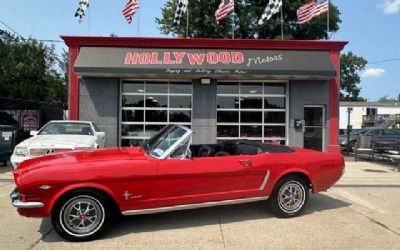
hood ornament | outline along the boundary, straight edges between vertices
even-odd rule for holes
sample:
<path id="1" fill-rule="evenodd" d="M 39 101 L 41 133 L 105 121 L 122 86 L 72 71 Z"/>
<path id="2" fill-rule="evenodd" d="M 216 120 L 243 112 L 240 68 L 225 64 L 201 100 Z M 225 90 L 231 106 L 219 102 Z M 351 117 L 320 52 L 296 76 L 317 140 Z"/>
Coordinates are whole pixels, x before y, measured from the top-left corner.
<path id="1" fill-rule="evenodd" d="M 48 149 L 46 153 L 46 154 L 50 154 L 55 152 L 54 149 Z"/>

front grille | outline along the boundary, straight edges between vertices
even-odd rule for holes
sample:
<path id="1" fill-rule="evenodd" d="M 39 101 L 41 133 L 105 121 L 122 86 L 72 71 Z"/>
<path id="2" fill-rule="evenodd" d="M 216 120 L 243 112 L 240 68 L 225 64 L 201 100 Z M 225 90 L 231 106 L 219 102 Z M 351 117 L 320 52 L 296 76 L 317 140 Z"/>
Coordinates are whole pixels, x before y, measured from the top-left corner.
<path id="1" fill-rule="evenodd" d="M 63 149 L 45 148 L 31 148 L 30 151 L 30 156 L 34 157 L 39 156 L 45 155 L 58 152 L 62 152 L 72 150 L 70 149 Z"/>
<path id="2" fill-rule="evenodd" d="M 43 149 L 34 148 L 30 149 L 30 155 L 33 156 L 39 156 L 47 154 L 48 149 Z"/>

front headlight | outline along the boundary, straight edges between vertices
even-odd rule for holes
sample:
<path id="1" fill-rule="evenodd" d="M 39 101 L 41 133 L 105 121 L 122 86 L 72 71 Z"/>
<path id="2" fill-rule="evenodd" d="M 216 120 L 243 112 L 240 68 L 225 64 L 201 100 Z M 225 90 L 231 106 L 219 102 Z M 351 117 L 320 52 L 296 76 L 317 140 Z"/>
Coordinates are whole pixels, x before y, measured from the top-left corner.
<path id="1" fill-rule="evenodd" d="M 29 155 L 28 148 L 26 147 L 16 147 L 14 153 L 17 156 L 21 157 L 25 157 Z"/>

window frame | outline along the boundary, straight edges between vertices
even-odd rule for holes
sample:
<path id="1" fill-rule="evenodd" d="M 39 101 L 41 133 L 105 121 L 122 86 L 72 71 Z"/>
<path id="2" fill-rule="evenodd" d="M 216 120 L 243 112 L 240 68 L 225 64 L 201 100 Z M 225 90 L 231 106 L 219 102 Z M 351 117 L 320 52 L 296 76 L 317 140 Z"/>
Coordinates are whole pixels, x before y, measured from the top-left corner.
<path id="1" fill-rule="evenodd" d="M 120 80 L 119 101 L 119 123 L 118 127 L 119 131 L 118 136 L 118 143 L 120 147 L 122 144 L 122 140 L 136 140 L 144 142 L 145 140 L 150 138 L 152 136 L 146 136 L 146 126 L 151 125 L 156 125 L 165 126 L 171 124 L 170 119 L 170 112 L 177 111 L 186 111 L 190 112 L 190 122 L 173 122 L 173 124 L 186 126 L 192 129 L 193 115 L 193 81 L 190 79 L 133 79 L 125 78 Z M 123 95 L 128 96 L 143 96 L 144 103 L 143 107 L 123 107 L 122 104 Z M 186 108 L 180 108 L 170 107 L 170 96 L 190 96 L 190 107 Z M 167 107 L 146 107 L 146 96 L 167 96 Z M 167 120 L 160 122 L 150 122 L 146 121 L 146 111 L 152 111 L 150 110 L 161 111 L 166 111 L 167 115 Z M 124 110 L 143 110 L 143 121 L 122 121 L 123 115 Z M 136 125 L 143 126 L 143 131 L 141 136 L 128 136 L 122 135 L 122 125 Z M 154 83 L 154 82 L 167 84 L 167 93 L 159 93 L 153 92 L 147 93 L 146 90 L 147 83 Z M 143 83 L 143 93 L 131 92 L 123 92 L 123 84 L 129 83 Z M 171 85 L 175 83 L 183 83 L 190 84 L 190 93 L 171 93 Z"/>
<path id="2" fill-rule="evenodd" d="M 239 93 L 231 94 L 221 94 L 217 91 L 216 95 L 217 101 L 216 109 L 218 118 L 218 111 L 234 111 L 239 113 L 239 122 L 220 122 L 216 121 L 216 129 L 218 129 L 218 126 L 238 126 L 238 137 L 220 137 L 219 138 L 217 134 L 217 140 L 224 140 L 244 138 L 251 140 L 256 140 L 264 142 L 269 141 L 284 141 L 287 145 L 289 142 L 289 120 L 289 81 L 283 80 L 270 81 L 266 80 L 265 81 L 259 80 L 217 80 L 217 89 L 219 83 L 235 83 L 239 84 Z M 243 97 L 262 97 L 262 107 L 257 109 L 242 109 L 240 99 Z M 271 109 L 269 108 L 265 109 L 265 98 L 269 97 L 280 97 L 285 98 L 285 109 Z M 238 97 L 239 101 L 238 108 L 218 108 L 218 97 Z M 243 123 L 241 120 L 241 112 L 262 112 L 262 118 L 261 123 Z M 261 137 L 241 137 L 241 128 L 244 126 L 261 126 L 262 128 Z M 265 112 L 284 112 L 285 119 L 285 123 L 265 123 Z M 241 84 L 250 84 L 255 83 L 262 84 L 262 94 L 242 94 Z M 265 127 L 275 127 L 284 127 L 285 135 L 284 137 L 265 137 Z M 265 84 L 283 84 L 285 90 L 283 94 L 271 94 L 265 93 Z"/>

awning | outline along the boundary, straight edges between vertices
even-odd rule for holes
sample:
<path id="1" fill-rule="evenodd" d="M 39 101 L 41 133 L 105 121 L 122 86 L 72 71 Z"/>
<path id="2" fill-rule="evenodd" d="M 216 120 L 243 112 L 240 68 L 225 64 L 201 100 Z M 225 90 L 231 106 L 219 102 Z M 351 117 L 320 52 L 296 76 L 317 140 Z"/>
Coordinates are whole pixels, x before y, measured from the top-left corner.
<path id="1" fill-rule="evenodd" d="M 144 76 L 177 77 L 211 77 L 220 78 L 239 77 L 248 78 L 260 76 L 302 79 L 330 79 L 337 74 L 330 59 L 328 51 L 294 50 L 246 50 L 202 49 L 162 49 L 111 47 L 82 47 L 74 67 L 76 73 L 82 76 Z"/>

